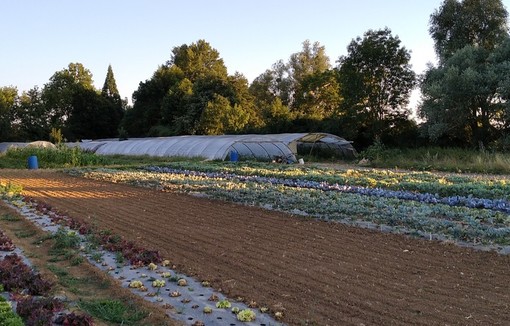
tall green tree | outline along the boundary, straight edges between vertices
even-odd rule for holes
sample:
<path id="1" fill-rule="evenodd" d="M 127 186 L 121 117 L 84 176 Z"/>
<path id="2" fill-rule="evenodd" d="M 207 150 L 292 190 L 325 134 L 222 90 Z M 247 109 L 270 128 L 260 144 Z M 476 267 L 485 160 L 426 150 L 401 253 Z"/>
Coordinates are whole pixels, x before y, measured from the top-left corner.
<path id="1" fill-rule="evenodd" d="M 116 137 L 118 133 L 118 125 L 120 118 L 117 114 L 118 106 L 116 103 L 98 93 L 98 91 L 89 89 L 83 89 L 74 94 L 72 102 L 73 110 L 66 124 L 66 136 L 68 140 L 73 141 L 84 139 L 95 139 Z"/>
<path id="2" fill-rule="evenodd" d="M 126 101 L 122 101 L 117 87 L 112 67 L 109 64 L 108 68 L 107 73 L 103 87 L 101 92 L 101 96 L 106 99 L 108 103 L 104 107 L 104 111 L 105 109 L 104 115 L 109 124 L 109 128 L 110 132 L 106 133 L 110 136 L 114 136 L 114 132 L 119 128 L 121 121 L 124 115 L 125 109 L 127 105 Z"/>
<path id="3" fill-rule="evenodd" d="M 211 47 L 209 43 L 204 40 L 200 40 L 187 46 L 186 44 L 173 48 L 171 59 L 165 64 L 169 67 L 174 65 L 180 68 L 183 72 L 186 78 L 193 82 L 203 78 L 212 77 L 223 79 L 227 77 L 227 70 L 225 65 L 217 50 Z"/>
<path id="4" fill-rule="evenodd" d="M 269 69 L 255 79 L 250 86 L 250 91 L 254 96 L 256 105 L 265 117 L 266 128 L 272 125 L 273 113 L 279 112 L 284 113 L 288 109 L 292 113 L 292 117 L 288 114 L 279 115 L 296 121 L 313 120 L 319 121 L 331 116 L 340 102 L 339 89 L 335 74 L 332 73 L 330 64 L 324 48 L 319 42 L 312 43 L 307 40 L 303 42 L 301 51 L 292 54 L 286 64 L 280 59 Z M 288 123 L 281 121 L 280 127 Z"/>
<path id="5" fill-rule="evenodd" d="M 17 130 L 18 140 L 24 141 L 45 140 L 47 139 L 51 129 L 51 122 L 50 111 L 46 106 L 42 98 L 42 91 L 37 87 L 35 87 L 21 94 L 15 113 L 15 120 L 16 122 L 15 127 Z"/>
<path id="6" fill-rule="evenodd" d="M 94 90 L 91 72 L 80 63 L 70 63 L 67 68 L 57 72 L 51 77 L 49 81 L 44 87 L 42 91 L 42 98 L 50 114 L 51 125 L 55 128 L 65 130 L 66 122 L 72 114 L 73 106 L 72 104 L 74 95 L 78 92 L 85 90 Z"/>
<path id="7" fill-rule="evenodd" d="M 370 30 L 365 33 L 363 38 L 359 37 L 352 41 L 347 48 L 348 54 L 339 58 L 338 73 L 341 93 L 343 101 L 338 114 L 344 122 L 349 122 L 351 129 L 348 136 L 354 138 L 365 143 L 373 141 L 376 137 L 380 137 L 389 132 L 389 128 L 398 128 L 397 123 L 410 114 L 408 105 L 411 92 L 416 84 L 416 76 L 410 65 L 410 52 L 402 46 L 399 38 L 392 35 L 391 30 L 386 28 L 381 30 Z"/>
<path id="8" fill-rule="evenodd" d="M 508 27 L 507 22 L 508 14 L 501 0 L 445 0 L 440 7 L 431 15 L 429 31 L 435 43 L 435 50 L 441 62 L 445 61 L 457 51 L 468 45 L 479 47 L 489 50 L 493 49 L 507 38 L 508 32 Z"/>
<path id="9" fill-rule="evenodd" d="M 120 95 L 117 86 L 112 67 L 109 65 L 107 70 L 107 74 L 102 88 L 101 95 L 102 95 L 106 97 L 113 98 L 120 101 Z"/>
<path id="10" fill-rule="evenodd" d="M 0 87 L 0 141 L 6 141 L 13 140 L 13 134 L 12 125 L 14 121 L 14 112 L 18 96 L 17 88 L 12 86 L 6 87 Z"/>
<path id="11" fill-rule="evenodd" d="M 509 39 L 507 19 L 508 14 L 500 0 L 466 0 L 462 1 L 448 0 L 443 3 L 441 7 L 432 14 L 430 32 L 435 44 L 436 51 L 440 59 L 437 67 L 431 65 L 425 73 L 421 84 L 422 100 L 419 113 L 426 122 L 424 131 L 430 140 L 451 144 L 468 145 L 475 147 L 481 144 L 487 145 L 492 141 L 505 136 L 508 124 L 508 77 L 510 64 Z"/>
<path id="12" fill-rule="evenodd" d="M 211 135 L 216 135 L 238 133 L 245 128 L 246 125 L 249 121 L 249 115 L 240 105 L 236 104 L 232 105 L 228 99 L 220 95 L 214 95 L 214 98 L 210 101 L 208 101 L 206 106 L 202 113 L 199 127 L 200 133 Z"/>
<path id="13" fill-rule="evenodd" d="M 430 68 L 425 74 L 421 88 L 422 92 L 422 103 L 420 109 L 420 114 L 426 121 L 425 126 L 428 137 L 433 141 L 442 141 L 449 144 L 469 145 L 475 147 L 482 143 L 486 145 L 507 133 L 509 123 L 510 65 L 510 40 L 490 51 L 481 47 L 467 46 L 457 51 L 440 66 Z"/>
<path id="14" fill-rule="evenodd" d="M 140 84 L 139 88 L 133 95 L 134 103 L 132 109 L 127 110 L 123 125 L 130 135 L 152 135 L 157 136 L 230 132 L 239 132 L 240 126 L 255 126 L 261 122 L 253 104 L 253 98 L 248 89 L 248 83 L 245 77 L 240 74 L 229 76 L 223 61 L 216 50 L 203 40 L 198 42 L 173 48 L 171 59 L 159 68 L 150 80 Z M 231 120 L 232 112 L 238 112 L 243 118 L 239 121 L 244 121 L 244 117 L 248 117 L 248 123 Z M 212 128 L 211 124 L 219 125 L 219 121 L 223 126 Z M 218 118 L 213 118 L 212 114 L 218 114 Z"/>
<path id="15" fill-rule="evenodd" d="M 121 125 L 127 132 L 131 136 L 140 137 L 148 135 L 151 128 L 160 125 L 164 123 L 163 118 L 163 105 L 165 97 L 172 87 L 181 80 L 182 74 L 178 70 L 168 66 L 162 65 L 155 71 L 150 79 L 140 83 L 138 88 L 133 94 L 133 107 L 126 110 L 124 118 Z"/>

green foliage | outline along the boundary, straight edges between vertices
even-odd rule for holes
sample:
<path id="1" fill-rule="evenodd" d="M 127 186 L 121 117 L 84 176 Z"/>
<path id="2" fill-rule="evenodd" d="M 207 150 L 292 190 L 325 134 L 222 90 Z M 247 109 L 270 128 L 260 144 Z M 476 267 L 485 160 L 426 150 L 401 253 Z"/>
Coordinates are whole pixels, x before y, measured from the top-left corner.
<path id="1" fill-rule="evenodd" d="M 238 314 L 237 312 L 237 319 L 242 322 L 250 322 L 255 320 L 256 319 L 256 315 L 255 312 L 250 309 L 243 309 L 245 310 L 241 310 Z"/>
<path id="2" fill-rule="evenodd" d="M 359 185 L 369 188 L 377 188 L 375 192 L 382 193 L 384 189 L 403 190 L 410 194 L 414 192 L 436 194 L 440 196 L 470 196 L 481 198 L 503 199 L 508 200 L 510 192 L 508 179 L 483 176 L 471 176 L 361 169 L 357 170 L 345 170 L 246 163 L 227 164 L 223 163 L 208 163 L 206 164 L 181 164 L 184 173 L 156 173 L 136 171 L 100 172 L 87 174 L 88 177 L 116 182 L 130 183 L 146 187 L 162 187 L 182 192 L 202 192 L 214 198 L 253 205 L 274 207 L 295 214 L 305 213 L 310 216 L 335 220 L 354 225 L 372 223 L 396 227 L 395 232 L 404 229 L 406 233 L 414 233 L 426 232 L 428 238 L 432 232 L 454 240 L 491 244 L 507 244 L 510 240 L 510 220 L 507 214 L 495 210 L 474 208 L 465 206 L 455 206 L 382 196 L 368 196 L 363 193 L 355 193 L 283 186 L 263 180 L 258 181 L 238 178 L 226 178 L 224 174 L 206 176 L 189 173 L 190 170 L 211 170 L 245 175 L 278 177 L 302 184 L 301 180 L 325 181 L 331 185 Z"/>
<path id="3" fill-rule="evenodd" d="M 57 149 L 50 149 L 30 147 L 20 148 L 11 148 L 5 153 L 0 155 L 0 168 L 26 168 L 27 161 L 28 157 L 34 155 L 38 157 L 39 168 L 80 167 L 78 166 L 101 165 L 107 164 L 108 160 L 106 157 L 96 155 L 82 150 L 78 147 L 69 148 L 65 146 L 61 146 Z"/>
<path id="4" fill-rule="evenodd" d="M 180 68 L 188 79 L 193 82 L 205 78 L 210 77 L 224 79 L 227 75 L 227 70 L 223 61 L 220 57 L 218 51 L 211 47 L 209 43 L 204 40 L 198 40 L 197 42 L 190 45 L 184 44 L 178 47 L 174 47 L 172 51 L 172 58 L 167 63 L 168 67 L 174 65 Z"/>
<path id="5" fill-rule="evenodd" d="M 14 110 L 14 118 L 17 123 L 13 125 L 14 138 L 18 140 L 28 141 L 39 140 L 43 140 L 47 139 L 50 133 L 52 116 L 51 108 L 44 102 L 41 91 L 37 86 L 27 91 L 22 93 Z"/>
<path id="6" fill-rule="evenodd" d="M 399 168 L 416 170 L 483 173 L 504 174 L 510 174 L 510 154 L 487 152 L 483 152 L 459 148 L 450 148 L 428 147 L 413 149 L 391 149 L 379 148 L 375 147 L 371 147 L 360 155 L 371 158 L 371 166 L 385 168 Z"/>
<path id="7" fill-rule="evenodd" d="M 80 283 L 84 283 L 84 281 L 73 276 L 65 269 L 58 266 L 57 265 L 49 264 L 47 267 L 50 271 L 58 277 L 58 282 L 63 286 L 67 288 L 76 288 Z"/>
<path id="8" fill-rule="evenodd" d="M 120 96 L 117 87 L 112 67 L 109 64 L 108 68 L 107 73 L 103 87 L 101 93 L 102 96 L 113 98 L 117 100 L 120 100 Z"/>
<path id="9" fill-rule="evenodd" d="M 430 140 L 458 144 L 468 144 L 472 147 L 478 147 L 480 143 L 487 145 L 493 141 L 503 138 L 509 127 L 508 119 L 509 115 L 510 73 L 510 39 L 491 52 L 478 46 L 467 46 L 456 52 L 437 67 L 430 67 L 424 77 L 421 87 L 423 99 L 420 109 L 421 116 L 426 119 L 425 130 Z"/>
<path id="10" fill-rule="evenodd" d="M 269 69 L 255 79 L 250 86 L 250 92 L 254 96 L 255 106 L 261 110 L 266 132 L 274 132 L 289 131 L 291 127 L 291 120 L 297 119 L 307 119 L 320 120 L 330 117 L 340 102 L 339 89 L 335 74 L 330 68 L 329 59 L 325 53 L 325 47 L 316 42 L 312 44 L 307 39 L 303 44 L 302 50 L 291 55 L 287 63 L 279 60 Z"/>
<path id="11" fill-rule="evenodd" d="M 100 96 L 95 90 L 81 89 L 73 94 L 72 105 L 73 109 L 72 113 L 67 122 L 67 135 L 70 140 L 90 139 L 111 138 L 117 136 L 117 129 L 123 116 L 122 103 L 113 97 Z"/>
<path id="12" fill-rule="evenodd" d="M 78 305 L 80 309 L 85 311 L 94 317 L 108 322 L 126 325 L 138 325 L 140 321 L 146 317 L 147 313 L 141 310 L 132 304 L 127 304 L 118 300 L 98 299 L 100 300 L 84 301 L 80 301 Z"/>
<path id="13" fill-rule="evenodd" d="M 493 49 L 508 37 L 508 29 L 507 20 L 508 14 L 501 0 L 445 0 L 440 7 L 431 15 L 429 31 L 435 43 L 435 49 L 439 58 L 444 61 L 450 57 L 457 51 L 468 45 L 476 46 L 489 50 Z"/>
<path id="14" fill-rule="evenodd" d="M 16 222 L 21 220 L 21 217 L 20 217 L 16 215 L 7 214 L 3 214 L 0 218 L 2 220 L 12 222 Z M 0 194 L 2 191 L 3 190 L 0 190 Z"/>
<path id="15" fill-rule="evenodd" d="M 226 309 L 231 308 L 231 303 L 226 299 L 222 300 L 221 300 L 216 303 L 216 307 L 222 309 Z"/>
<path id="16" fill-rule="evenodd" d="M 63 138 L 61 130 L 62 129 L 52 128 L 50 134 L 50 141 L 51 141 L 55 144 L 60 145 L 62 142 Z"/>
<path id="17" fill-rule="evenodd" d="M 80 237 L 73 231 L 68 231 L 62 227 L 58 229 L 58 230 L 54 235 L 53 237 L 55 241 L 53 248 L 56 249 L 76 249 L 79 247 L 80 241 Z"/>
<path id="18" fill-rule="evenodd" d="M 25 324 L 24 323 L 20 316 L 17 315 L 12 309 L 12 307 L 10 303 L 6 301 L 3 297 L 0 297 L 0 325 L 13 326 L 22 326 Z"/>
<path id="19" fill-rule="evenodd" d="M 410 52 L 402 46 L 399 38 L 392 35 L 390 30 L 387 28 L 382 30 L 370 30 L 365 33 L 363 38 L 359 37 L 351 42 L 347 49 L 349 54 L 340 58 L 338 69 L 341 93 L 343 101 L 337 113 L 339 120 L 350 128 L 355 140 L 360 137 L 372 140 L 388 132 L 392 128 L 398 128 L 397 122 L 409 115 L 408 106 L 410 94 L 416 83 L 416 77 L 410 66 Z"/>
<path id="20" fill-rule="evenodd" d="M 1 180 L 0 185 L 0 198 L 17 196 L 21 195 L 22 191 L 22 187 L 18 185 L 14 184 L 10 181 L 5 182 Z"/>
<path id="21" fill-rule="evenodd" d="M 14 87 L 0 87 L 0 141 L 7 141 L 12 140 L 12 134 L 13 132 L 11 123 L 14 117 L 14 107 L 16 102 L 18 98 L 18 90 Z"/>
<path id="22" fill-rule="evenodd" d="M 508 95 L 510 91 L 509 73 L 510 43 L 507 20 L 508 14 L 501 0 L 489 0 L 485 1 L 475 0 L 448 0 L 443 2 L 442 6 L 432 14 L 429 31 L 435 43 L 436 52 L 440 59 L 438 67 L 430 66 L 424 76 L 421 88 L 423 99 L 419 114 L 427 121 L 425 132 L 429 139 L 440 144 L 467 144 L 474 148 L 481 144 L 486 146 L 493 141 L 504 140 L 510 127 L 508 122 L 509 112 Z"/>
<path id="23" fill-rule="evenodd" d="M 67 68 L 57 72 L 51 77 L 49 82 L 44 86 L 41 96 L 47 111 L 50 112 L 49 119 L 52 127 L 59 128 L 63 128 L 66 124 L 67 119 L 72 116 L 73 110 L 73 99 L 76 93 L 82 91 L 90 91 L 94 89 L 91 72 L 80 63 L 70 63 Z"/>
<path id="24" fill-rule="evenodd" d="M 216 135 L 238 133 L 243 130 L 249 120 L 248 114 L 238 105 L 231 106 L 229 100 L 219 95 L 215 95 L 214 99 L 208 103 L 201 116 L 199 129 L 202 133 L 210 135 Z"/>

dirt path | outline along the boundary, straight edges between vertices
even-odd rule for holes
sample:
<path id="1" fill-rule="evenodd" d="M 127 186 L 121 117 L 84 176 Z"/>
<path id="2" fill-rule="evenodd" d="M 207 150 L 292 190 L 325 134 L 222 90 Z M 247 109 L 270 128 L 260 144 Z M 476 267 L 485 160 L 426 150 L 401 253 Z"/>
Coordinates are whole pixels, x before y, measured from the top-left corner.
<path id="1" fill-rule="evenodd" d="M 234 298 L 239 296 L 274 309 L 285 309 L 285 322 L 294 325 L 510 325 L 510 257 L 458 248 L 454 246 L 350 227 L 335 223 L 319 222 L 265 210 L 177 194 L 77 178 L 54 172 L 39 170 L 0 170 L 0 180 L 8 179 L 23 186 L 25 193 L 75 217 L 87 220 L 138 242 L 150 248 L 158 249 L 183 272 L 211 282 L 213 286 Z"/>

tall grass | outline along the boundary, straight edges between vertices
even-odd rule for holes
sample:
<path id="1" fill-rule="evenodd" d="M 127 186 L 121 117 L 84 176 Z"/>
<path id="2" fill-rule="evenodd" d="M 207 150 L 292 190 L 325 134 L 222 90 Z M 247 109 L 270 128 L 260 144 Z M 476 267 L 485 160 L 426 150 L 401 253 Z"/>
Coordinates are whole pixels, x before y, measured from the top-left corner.
<path id="1" fill-rule="evenodd" d="M 135 166 L 180 161 L 199 161 L 204 159 L 198 158 L 170 157 L 152 157 L 147 155 L 141 156 L 112 155 L 104 156 L 81 150 L 79 147 L 69 148 L 63 145 L 56 149 L 40 148 L 32 148 L 28 147 L 22 148 L 10 148 L 6 153 L 0 153 L 0 168 L 24 169 L 28 167 L 28 158 L 33 155 L 37 156 L 38 160 L 38 164 L 40 168 L 68 168 L 90 166 Z"/>
<path id="2" fill-rule="evenodd" d="M 389 168 L 397 168 L 417 170 L 430 170 L 452 172 L 484 173 L 503 174 L 510 174 L 510 153 L 501 153 L 485 151 L 479 151 L 457 148 L 449 148 L 429 147 L 414 149 L 388 149 L 381 146 L 373 146 L 362 152 L 360 156 L 370 160 L 370 165 L 374 167 Z"/>
<path id="3" fill-rule="evenodd" d="M 0 154 L 0 168 L 27 168 L 28 158 L 33 155 L 37 156 L 39 167 L 44 168 L 74 167 L 96 165 L 103 165 L 107 163 L 107 158 L 88 152 L 86 152 L 77 147 L 71 148 L 64 146 L 60 146 L 56 149 L 38 148 L 33 147 L 17 148 L 11 148 L 3 154 Z"/>

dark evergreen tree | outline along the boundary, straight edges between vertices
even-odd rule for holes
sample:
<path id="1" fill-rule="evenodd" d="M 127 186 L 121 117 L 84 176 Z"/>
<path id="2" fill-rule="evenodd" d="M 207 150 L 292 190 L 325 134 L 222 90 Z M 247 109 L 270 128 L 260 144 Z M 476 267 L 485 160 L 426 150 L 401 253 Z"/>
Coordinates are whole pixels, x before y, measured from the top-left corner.
<path id="1" fill-rule="evenodd" d="M 111 65 L 109 65 L 108 68 L 107 73 L 104 84 L 102 89 L 101 94 L 102 95 L 108 98 L 113 98 L 120 101 L 120 95 L 118 90 L 117 87 L 114 75 Z"/>
<path id="2" fill-rule="evenodd" d="M 121 100 L 121 99 L 116 83 L 112 67 L 109 64 L 108 68 L 107 73 L 103 87 L 100 95 L 110 103 L 103 108 L 108 111 L 107 116 L 109 123 L 110 132 L 108 133 L 108 137 L 117 136 L 117 131 L 120 126 L 123 117 L 124 117 L 126 102 Z"/>

